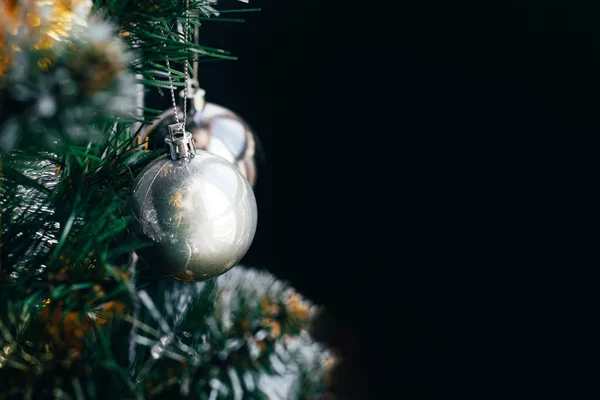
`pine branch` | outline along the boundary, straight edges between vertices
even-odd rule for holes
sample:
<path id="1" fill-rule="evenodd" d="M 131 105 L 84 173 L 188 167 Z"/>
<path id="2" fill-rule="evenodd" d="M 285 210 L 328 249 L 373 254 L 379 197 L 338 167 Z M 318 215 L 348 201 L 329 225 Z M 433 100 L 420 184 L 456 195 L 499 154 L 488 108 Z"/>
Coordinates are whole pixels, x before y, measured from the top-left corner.
<path id="1" fill-rule="evenodd" d="M 162 66 L 167 57 L 188 67 L 196 54 L 204 61 L 236 59 L 227 51 L 184 41 L 180 29 L 185 17 L 183 0 L 156 0 L 146 1 L 94 0 L 94 15 L 101 20 L 109 19 L 119 27 L 118 39 L 106 24 L 91 19 L 88 29 L 73 26 L 72 37 L 48 51 L 26 46 L 18 56 L 20 61 L 0 79 L 0 114 L 0 203 L 2 212 L 0 270 L 0 399 L 33 399 L 178 398 L 202 399 L 207 398 L 275 398 L 269 394 L 281 386 L 291 391 L 290 381 L 302 382 L 294 393 L 312 398 L 321 390 L 327 352 L 306 336 L 313 307 L 286 284 L 267 274 L 238 267 L 215 280 L 197 284 L 177 282 L 132 269 L 129 256 L 142 244 L 129 241 L 127 204 L 135 176 L 162 151 L 147 152 L 138 140 L 138 126 L 150 123 L 162 111 L 142 108 L 143 116 L 134 114 L 134 73 L 145 87 L 171 88 L 165 74 L 171 72 L 175 87 L 184 86 L 182 72 Z M 256 9 L 216 11 L 213 1 L 189 0 L 193 13 L 190 30 L 201 21 L 242 22 L 236 18 L 221 18 L 221 13 L 248 12 Z M 57 55 L 45 69 L 38 69 L 38 59 Z M 304 357 L 307 348 L 320 357 Z"/>

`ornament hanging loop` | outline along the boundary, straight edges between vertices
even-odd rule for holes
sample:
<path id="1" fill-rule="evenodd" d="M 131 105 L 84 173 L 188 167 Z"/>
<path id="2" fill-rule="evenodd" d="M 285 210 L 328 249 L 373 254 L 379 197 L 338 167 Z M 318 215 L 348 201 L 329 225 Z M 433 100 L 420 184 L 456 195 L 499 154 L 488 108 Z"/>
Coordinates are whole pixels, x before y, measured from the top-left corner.
<path id="1" fill-rule="evenodd" d="M 168 126 L 169 134 L 165 139 L 169 151 L 169 155 L 172 160 L 188 160 L 194 157 L 196 153 L 196 147 L 191 133 L 186 131 L 184 123 L 176 123 Z"/>

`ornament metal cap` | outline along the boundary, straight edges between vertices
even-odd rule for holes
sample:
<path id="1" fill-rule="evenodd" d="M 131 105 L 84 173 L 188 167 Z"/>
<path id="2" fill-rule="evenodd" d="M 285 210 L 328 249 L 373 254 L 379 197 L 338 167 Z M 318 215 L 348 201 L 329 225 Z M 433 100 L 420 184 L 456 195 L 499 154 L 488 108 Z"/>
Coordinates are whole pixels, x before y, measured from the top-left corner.
<path id="1" fill-rule="evenodd" d="M 195 144 L 191 133 L 186 131 L 183 123 L 176 123 L 168 126 L 169 134 L 165 139 L 167 145 L 169 150 L 169 155 L 172 160 L 189 159 L 195 156 L 196 152 Z"/>

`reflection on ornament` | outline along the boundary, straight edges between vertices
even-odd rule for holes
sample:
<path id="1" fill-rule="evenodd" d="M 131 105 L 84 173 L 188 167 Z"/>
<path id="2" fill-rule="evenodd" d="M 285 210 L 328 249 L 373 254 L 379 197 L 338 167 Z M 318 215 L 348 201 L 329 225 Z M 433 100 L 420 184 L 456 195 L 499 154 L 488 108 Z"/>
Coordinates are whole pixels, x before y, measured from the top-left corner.
<path id="1" fill-rule="evenodd" d="M 211 103 L 205 103 L 204 98 L 205 92 L 201 89 L 188 89 L 190 94 L 188 100 L 188 112 L 186 128 L 193 136 L 196 147 L 217 155 L 227 160 L 236 166 L 246 178 L 253 187 L 256 180 L 256 168 L 254 159 L 255 151 L 255 140 L 254 135 L 249 125 L 235 113 L 221 106 Z M 168 133 L 168 126 L 176 122 L 174 109 L 170 109 L 159 116 L 156 121 L 141 133 L 141 140 L 148 142 L 148 148 L 152 150 L 164 147 L 164 140 Z M 182 108 L 178 108 L 179 118 L 183 120 Z"/>
<path id="2" fill-rule="evenodd" d="M 245 255 L 254 237 L 257 220 L 256 201 L 251 187 L 239 170 L 226 160 L 206 151 L 194 150 L 191 134 L 187 132 L 179 137 L 169 135 L 171 154 L 160 157 L 148 165 L 136 180 L 130 207 L 134 220 L 134 226 L 131 232 L 133 237 L 145 242 L 151 241 L 152 246 L 136 251 L 141 260 L 160 272 L 186 281 L 202 281 L 219 275 L 230 269 Z M 178 159 L 178 157 L 189 152 L 190 156 Z M 183 129 L 183 124 L 173 124 L 179 126 Z M 193 147 L 188 147 L 187 140 Z"/>

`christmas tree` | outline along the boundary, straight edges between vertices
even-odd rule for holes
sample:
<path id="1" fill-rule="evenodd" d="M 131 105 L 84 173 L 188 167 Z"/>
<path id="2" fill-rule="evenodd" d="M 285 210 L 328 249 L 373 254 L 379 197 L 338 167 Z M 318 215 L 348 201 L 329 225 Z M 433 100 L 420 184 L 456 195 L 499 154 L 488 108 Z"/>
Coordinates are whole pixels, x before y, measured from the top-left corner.
<path id="1" fill-rule="evenodd" d="M 277 399 L 316 398 L 326 393 L 326 379 L 334 361 L 329 351 L 310 337 L 310 326 L 318 309 L 291 287 L 265 271 L 226 264 L 210 280 L 193 272 L 190 279 L 172 271 L 181 268 L 164 246 L 156 257 L 163 265 L 147 266 L 149 260 L 138 257 L 150 244 L 131 233 L 149 217 L 130 211 L 136 179 L 154 163 L 168 157 L 160 137 L 158 146 L 149 146 L 148 127 L 157 127 L 157 121 L 166 121 L 163 111 L 144 107 L 144 96 L 171 96 L 176 103 L 175 88 L 201 92 L 189 83 L 197 74 L 197 62 L 235 58 L 226 51 L 204 46 L 196 40 L 202 24 L 214 21 L 236 21 L 238 14 L 254 10 L 237 8 L 238 3 L 220 4 L 213 0 L 1 0 L 0 7 L 0 187 L 1 198 L 0 287 L 0 399 L 159 399 L 163 398 L 218 399 Z M 252 182 L 254 178 L 248 159 L 232 160 L 231 168 Z M 242 242 L 237 242 L 236 263 L 247 249 Z M 195 135 L 189 145 L 203 148 L 203 143 Z M 192 96 L 184 96 L 183 106 L 193 107 Z M 177 109 L 170 117 L 179 122 Z"/>

